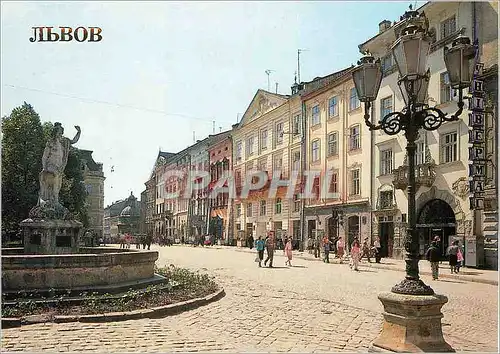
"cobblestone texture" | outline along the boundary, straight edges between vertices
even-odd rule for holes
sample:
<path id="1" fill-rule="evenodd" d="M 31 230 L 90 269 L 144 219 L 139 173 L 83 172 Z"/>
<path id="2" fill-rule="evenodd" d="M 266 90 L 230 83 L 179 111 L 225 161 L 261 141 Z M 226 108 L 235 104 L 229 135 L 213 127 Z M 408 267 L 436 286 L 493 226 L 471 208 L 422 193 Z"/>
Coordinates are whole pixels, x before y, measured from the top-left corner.
<path id="1" fill-rule="evenodd" d="M 173 264 L 213 273 L 226 291 L 226 297 L 212 304 L 174 316 L 158 319 L 147 319 L 110 323 L 38 324 L 2 330 L 2 351 L 40 351 L 185 352 L 235 352 L 365 352 L 379 333 L 382 322 L 382 307 L 377 297 L 378 292 L 387 291 L 402 278 L 402 273 L 380 269 L 365 269 L 358 273 L 350 270 L 347 265 L 329 264 L 304 260 L 293 260 L 294 268 L 284 267 L 284 258 L 279 251 L 275 257 L 275 269 L 258 268 L 254 262 L 255 255 L 226 249 L 175 247 L 160 248 L 160 265 Z M 450 302 L 444 306 L 443 330 L 447 341 L 458 351 L 497 352 L 497 329 L 498 323 L 497 286 L 448 280 L 433 281 L 424 275 L 423 280 L 432 286 L 436 292 L 448 296 Z"/>

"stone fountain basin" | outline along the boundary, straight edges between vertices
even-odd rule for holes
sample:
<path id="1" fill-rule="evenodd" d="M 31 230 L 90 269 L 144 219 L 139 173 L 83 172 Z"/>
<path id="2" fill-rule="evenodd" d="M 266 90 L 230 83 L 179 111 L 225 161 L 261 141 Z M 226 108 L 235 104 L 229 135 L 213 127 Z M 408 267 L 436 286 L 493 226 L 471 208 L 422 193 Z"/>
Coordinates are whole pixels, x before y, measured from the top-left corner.
<path id="1" fill-rule="evenodd" d="M 158 256 L 158 251 L 139 251 L 128 249 L 92 248 L 80 248 L 80 253 L 72 254 L 43 255 L 19 254 L 14 253 L 22 253 L 23 249 L 2 249 L 2 291 L 7 292 L 26 290 L 26 291 L 56 289 L 87 289 L 120 287 L 120 284 L 129 284 L 133 282 L 146 283 L 158 281 L 154 273 L 154 266 Z"/>

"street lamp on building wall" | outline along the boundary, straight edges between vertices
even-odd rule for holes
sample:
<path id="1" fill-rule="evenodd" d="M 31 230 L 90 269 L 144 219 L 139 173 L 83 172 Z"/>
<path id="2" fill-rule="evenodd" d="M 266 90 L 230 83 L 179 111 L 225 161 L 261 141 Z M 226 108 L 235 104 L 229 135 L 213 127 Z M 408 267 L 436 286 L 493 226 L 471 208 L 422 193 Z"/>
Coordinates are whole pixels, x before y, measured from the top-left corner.
<path id="1" fill-rule="evenodd" d="M 413 295 L 434 295 L 434 291 L 419 278 L 419 241 L 416 229 L 416 197 L 415 164 L 416 141 L 420 128 L 429 131 L 438 129 L 443 123 L 458 120 L 464 108 L 462 89 L 469 87 L 473 73 L 475 50 L 468 37 L 460 36 L 454 40 L 451 48 L 444 49 L 444 59 L 452 88 L 458 90 L 459 96 L 457 113 L 450 116 L 435 107 L 429 107 L 426 101 L 430 75 L 427 63 L 432 40 L 428 31 L 429 24 L 425 14 L 411 9 L 401 18 L 404 27 L 391 48 L 399 73 L 398 83 L 406 106 L 399 112 L 392 112 L 381 118 L 379 124 L 373 124 L 370 119 L 370 110 L 372 102 L 376 99 L 382 81 L 382 72 L 380 60 L 366 52 L 352 73 L 359 100 L 365 104 L 364 120 L 370 130 L 382 130 L 389 135 L 394 135 L 403 130 L 407 141 L 408 169 L 408 208 L 409 222 L 405 247 L 406 276 L 404 280 L 392 288 L 392 294 Z M 401 315 L 396 308 L 387 307 L 388 302 L 404 302 L 402 298 L 389 300 L 389 296 L 384 298 L 379 296 L 387 312 Z M 383 333 L 375 345 L 390 348 L 390 333 Z M 439 329 L 443 349 L 451 349 L 442 338 L 440 318 L 436 313 L 436 322 L 439 317 Z M 447 302 L 446 297 L 442 296 L 438 310 Z M 408 297 L 407 301 L 416 303 L 420 300 Z M 405 342 L 411 341 L 406 333 Z M 406 306 L 409 319 L 411 311 Z M 388 316 L 385 316 L 386 321 L 391 322 Z"/>

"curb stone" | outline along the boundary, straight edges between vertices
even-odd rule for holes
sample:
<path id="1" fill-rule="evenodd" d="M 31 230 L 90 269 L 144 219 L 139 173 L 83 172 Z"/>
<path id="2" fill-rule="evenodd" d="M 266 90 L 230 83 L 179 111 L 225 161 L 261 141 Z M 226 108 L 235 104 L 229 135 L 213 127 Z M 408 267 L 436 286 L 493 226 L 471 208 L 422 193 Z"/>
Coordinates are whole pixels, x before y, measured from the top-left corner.
<path id="1" fill-rule="evenodd" d="M 62 315 L 54 316 L 52 321 L 44 320 L 28 322 L 22 318 L 2 318 L 1 321 L 2 328 L 10 328 L 19 327 L 23 325 L 30 324 L 51 322 L 58 323 L 68 323 L 73 322 L 92 323 L 113 322 L 118 321 L 133 320 L 145 318 L 159 318 L 177 314 L 186 311 L 195 309 L 199 307 L 221 299 L 226 295 L 224 289 L 222 288 L 217 291 L 202 298 L 197 298 L 185 301 L 149 309 L 140 309 L 127 312 L 111 312 L 103 314 L 83 315 Z"/>
<path id="2" fill-rule="evenodd" d="M 21 318 L 2 318 L 2 328 L 8 328 L 19 327 L 22 325 L 22 321 Z"/>

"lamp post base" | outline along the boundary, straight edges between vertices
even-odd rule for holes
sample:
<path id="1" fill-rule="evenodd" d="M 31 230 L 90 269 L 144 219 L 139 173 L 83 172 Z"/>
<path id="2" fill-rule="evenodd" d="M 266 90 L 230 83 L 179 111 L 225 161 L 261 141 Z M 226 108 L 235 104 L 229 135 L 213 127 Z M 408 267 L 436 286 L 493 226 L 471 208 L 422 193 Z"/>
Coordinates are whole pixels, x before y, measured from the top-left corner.
<path id="1" fill-rule="evenodd" d="M 441 319 L 443 315 L 441 311 L 442 306 L 448 302 L 448 297 L 441 295 L 414 295 L 400 294 L 392 292 L 383 292 L 378 297 L 384 307 L 384 321 L 382 330 L 379 336 L 373 343 L 370 351 L 415 352 L 455 352 L 451 346 L 443 338 Z"/>
<path id="2" fill-rule="evenodd" d="M 406 279 L 406 278 L 398 284 L 394 286 L 391 290 L 394 293 L 408 295 L 434 295 L 434 292 L 432 288 L 424 283 L 421 279 L 416 280 L 412 279 Z"/>

